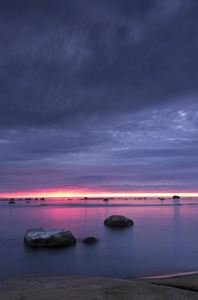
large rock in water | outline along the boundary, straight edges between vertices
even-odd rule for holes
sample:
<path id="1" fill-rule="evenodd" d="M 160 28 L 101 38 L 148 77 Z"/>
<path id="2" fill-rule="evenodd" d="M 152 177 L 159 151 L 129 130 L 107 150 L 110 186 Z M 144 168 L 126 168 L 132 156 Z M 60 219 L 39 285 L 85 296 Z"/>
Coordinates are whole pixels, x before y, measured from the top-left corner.
<path id="1" fill-rule="evenodd" d="M 130 219 L 121 215 L 113 215 L 109 217 L 104 221 L 105 226 L 106 225 L 111 226 L 130 226 L 134 225 L 134 222 Z"/>
<path id="2" fill-rule="evenodd" d="M 71 232 L 63 229 L 58 229 L 46 230 L 42 228 L 37 228 L 39 229 L 33 229 L 27 230 L 24 236 L 24 241 L 29 245 L 35 247 L 59 247 L 71 245 L 76 243 L 76 239 L 74 237 Z"/>

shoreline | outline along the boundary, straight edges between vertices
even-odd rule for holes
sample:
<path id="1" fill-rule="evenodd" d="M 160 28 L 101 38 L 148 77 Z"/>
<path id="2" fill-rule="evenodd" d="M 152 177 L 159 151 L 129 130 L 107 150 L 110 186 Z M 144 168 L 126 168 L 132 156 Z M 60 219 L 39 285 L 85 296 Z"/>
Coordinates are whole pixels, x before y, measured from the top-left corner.
<path id="1" fill-rule="evenodd" d="M 4 280 L 0 281 L 0 300 L 6 300 L 26 299 L 29 300 L 55 300 L 62 299 L 67 300 L 77 299 L 84 300 L 113 299 L 117 300 L 122 299 L 163 299 L 198 299 L 198 272 L 188 273 L 189 274 L 182 275 L 152 278 L 141 278 L 133 280 L 111 278 L 105 277 L 84 276 L 61 274 L 33 274 L 12 276 Z"/>
<path id="2" fill-rule="evenodd" d="M 162 275 L 151 276 L 141 277 L 133 280 L 139 280 L 139 279 L 143 280 L 146 279 L 144 280 L 149 279 L 159 279 L 168 278 L 177 277 L 181 277 L 189 275 L 195 275 L 197 274 L 198 276 L 198 271 L 191 271 L 187 272 L 179 272 L 173 273 Z"/>

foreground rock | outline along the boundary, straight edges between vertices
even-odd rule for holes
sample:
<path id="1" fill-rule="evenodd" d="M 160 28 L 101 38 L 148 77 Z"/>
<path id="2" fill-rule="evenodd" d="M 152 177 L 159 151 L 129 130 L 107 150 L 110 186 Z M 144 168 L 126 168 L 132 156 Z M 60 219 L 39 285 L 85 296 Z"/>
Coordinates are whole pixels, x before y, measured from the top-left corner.
<path id="1" fill-rule="evenodd" d="M 105 225 L 110 226 L 130 226 L 134 225 L 134 222 L 130 219 L 121 215 L 113 215 L 109 217 L 104 221 L 104 223 Z"/>
<path id="2" fill-rule="evenodd" d="M 190 290 L 191 286 L 188 279 L 186 279 L 187 284 L 185 288 L 181 288 L 176 286 L 177 279 L 176 278 L 174 287 L 163 284 L 159 285 L 154 282 L 142 281 L 134 281 L 110 278 L 90 277 L 59 274 L 41 274 L 37 275 L 22 275 L 9 278 L 0 282 L 0 300 L 17 300 L 21 299 L 34 300 L 58 300 L 62 299 L 67 300 L 130 300 L 169 300 L 167 299 L 176 300 L 198 299 L 198 293 Z M 194 281 L 197 288 L 198 284 L 198 275 Z"/>
<path id="3" fill-rule="evenodd" d="M 175 276 L 171 277 L 159 278 L 153 278 L 146 279 L 146 281 L 161 286 L 161 285 L 166 286 L 168 286 L 192 291 L 197 292 L 197 300 L 198 298 L 198 274 L 190 274 L 192 275 Z"/>
<path id="4" fill-rule="evenodd" d="M 71 245 L 76 243 L 76 240 L 70 231 L 67 231 L 63 229 L 60 229 L 46 230 L 42 228 L 37 228 L 39 229 L 33 229 L 27 230 L 24 236 L 24 241 L 29 245 L 35 247 L 59 247 Z"/>

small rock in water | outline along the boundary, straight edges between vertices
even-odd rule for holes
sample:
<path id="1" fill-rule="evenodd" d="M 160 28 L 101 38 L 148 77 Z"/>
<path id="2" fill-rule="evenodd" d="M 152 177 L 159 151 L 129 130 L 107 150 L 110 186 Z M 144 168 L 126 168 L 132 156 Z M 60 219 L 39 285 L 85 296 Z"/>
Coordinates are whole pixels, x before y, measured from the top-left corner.
<path id="1" fill-rule="evenodd" d="M 180 199 L 180 196 L 176 195 L 175 195 L 171 198 L 176 199 Z"/>
<path id="2" fill-rule="evenodd" d="M 109 199 L 108 198 L 104 198 L 103 201 L 109 201 Z"/>
<path id="3" fill-rule="evenodd" d="M 24 236 L 24 241 L 29 245 L 35 247 L 61 247 L 75 244 L 76 243 L 76 239 L 74 237 L 71 232 L 64 229 L 58 229 L 46 230 L 42 228 L 37 228 L 39 229 L 33 229 L 27 230 Z"/>
<path id="4" fill-rule="evenodd" d="M 15 202 L 13 198 L 9 200 L 11 201 L 7 202 L 10 204 L 15 204 Z"/>
<path id="5" fill-rule="evenodd" d="M 88 237 L 84 239 L 83 242 L 84 243 L 89 244 L 93 244 L 97 242 L 97 239 L 94 237 Z"/>
<path id="6" fill-rule="evenodd" d="M 105 226 L 106 225 L 111 226 L 130 226 L 134 225 L 134 222 L 130 219 L 124 216 L 120 215 L 113 215 L 109 217 L 104 221 Z"/>

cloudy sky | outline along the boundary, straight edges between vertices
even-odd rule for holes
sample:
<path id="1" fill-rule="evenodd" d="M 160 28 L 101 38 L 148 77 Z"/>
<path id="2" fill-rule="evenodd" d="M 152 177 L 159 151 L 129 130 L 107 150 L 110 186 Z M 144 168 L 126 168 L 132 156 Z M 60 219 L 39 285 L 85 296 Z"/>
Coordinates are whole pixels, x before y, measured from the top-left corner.
<path id="1" fill-rule="evenodd" d="M 0 142 L 0 195 L 24 195 L 53 193 L 78 194 L 153 192 L 198 192 L 198 36 L 198 0 L 33 0 L 0 0 Z"/>

